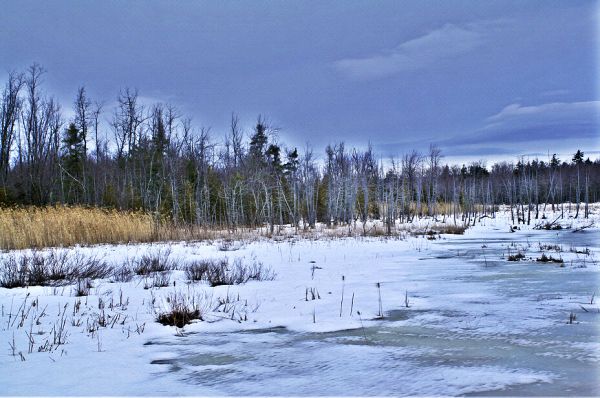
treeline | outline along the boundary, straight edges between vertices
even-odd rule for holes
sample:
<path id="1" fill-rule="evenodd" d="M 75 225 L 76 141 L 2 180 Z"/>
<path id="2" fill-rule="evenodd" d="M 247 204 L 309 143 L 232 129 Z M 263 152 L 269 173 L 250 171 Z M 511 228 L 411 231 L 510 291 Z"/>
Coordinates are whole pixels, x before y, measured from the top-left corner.
<path id="1" fill-rule="evenodd" d="M 492 214 L 498 204 L 510 204 L 514 222 L 528 223 L 540 217 L 545 209 L 566 202 L 576 203 L 576 217 L 588 217 L 588 203 L 597 201 L 600 193 L 600 160 L 590 161 L 580 150 L 570 159 L 563 161 L 554 156 L 547 162 L 537 160 L 496 163 L 489 169 L 479 162 L 461 166 L 443 164 L 441 150 L 432 145 L 427 153 L 412 151 L 396 159 L 378 160 L 372 149 L 348 149 L 341 143 L 327 146 L 323 156 L 318 156 L 308 147 L 300 151 L 277 141 L 274 128 L 261 116 L 251 132 L 242 131 L 237 117 L 233 114 L 229 130 L 218 143 L 205 128 L 197 129 L 172 106 L 163 104 L 143 105 L 136 90 L 124 89 L 118 95 L 116 105 L 111 110 L 91 100 L 83 86 L 77 91 L 72 108 L 73 117 L 67 121 L 59 103 L 42 90 L 43 69 L 35 63 L 24 73 L 10 73 L 0 97 L 0 206 L 25 205 L 73 204 L 149 211 L 159 220 L 184 225 L 235 228 L 268 225 L 271 229 L 284 224 L 306 227 L 314 226 L 318 221 L 330 224 L 360 225 L 365 229 L 369 219 L 382 219 L 389 233 L 396 222 L 409 222 L 421 216 L 452 217 L 454 221 L 471 222 L 478 215 Z"/>

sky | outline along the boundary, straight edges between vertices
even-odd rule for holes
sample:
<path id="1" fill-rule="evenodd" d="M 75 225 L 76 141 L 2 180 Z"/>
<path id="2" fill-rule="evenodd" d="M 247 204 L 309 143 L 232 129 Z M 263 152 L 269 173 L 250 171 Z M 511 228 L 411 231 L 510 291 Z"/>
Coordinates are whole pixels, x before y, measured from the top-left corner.
<path id="1" fill-rule="evenodd" d="M 448 162 L 514 160 L 520 155 L 543 159 L 556 152 L 566 160 L 578 147 L 593 158 L 600 158 L 599 1 L 342 1 L 46 1 L 0 0 L 0 83 L 10 70 L 24 70 L 35 61 L 45 67 L 44 88 L 69 109 L 79 86 L 84 85 L 92 99 L 105 102 L 107 120 L 120 88 L 137 88 L 144 102 L 171 102 L 197 126 L 210 127 L 214 139 L 221 139 L 228 129 L 232 111 L 238 114 L 248 135 L 259 113 L 279 128 L 278 139 L 290 146 L 304 147 L 308 143 L 320 154 L 326 145 L 344 141 L 347 147 L 365 147 L 369 142 L 381 157 L 400 156 L 414 149 L 426 151 L 430 144 L 439 145 Z"/>

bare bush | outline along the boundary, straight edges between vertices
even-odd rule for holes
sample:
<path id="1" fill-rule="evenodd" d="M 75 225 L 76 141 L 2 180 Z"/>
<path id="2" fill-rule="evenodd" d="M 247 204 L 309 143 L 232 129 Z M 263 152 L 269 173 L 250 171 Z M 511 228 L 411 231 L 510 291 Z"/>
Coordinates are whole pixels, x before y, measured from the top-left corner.
<path id="1" fill-rule="evenodd" d="M 223 259 L 221 260 L 213 260 L 209 262 L 208 269 L 206 273 L 206 279 L 212 287 L 223 285 L 229 285 L 234 284 L 231 276 L 228 271 L 228 259 Z"/>
<path id="2" fill-rule="evenodd" d="M 229 239 L 222 239 L 218 244 L 218 250 L 221 251 L 235 251 L 240 250 L 243 246 L 242 242 Z"/>
<path id="3" fill-rule="evenodd" d="M 508 261 L 519 261 L 525 258 L 525 254 L 524 254 L 521 252 L 517 252 L 516 254 L 510 255 L 507 258 Z"/>
<path id="4" fill-rule="evenodd" d="M 194 281 L 198 281 L 205 280 L 210 264 L 210 260 L 201 260 L 199 261 L 195 261 L 189 264 L 185 268 L 185 273 L 188 280 Z"/>
<path id="5" fill-rule="evenodd" d="M 587 256 L 591 255 L 589 254 L 591 253 L 589 248 L 579 249 L 573 246 L 571 246 L 569 250 L 572 253 L 579 254 L 583 254 Z"/>
<path id="6" fill-rule="evenodd" d="M 564 228 L 560 224 L 556 222 L 558 220 L 556 220 L 552 222 L 548 222 L 540 224 L 534 227 L 534 229 L 539 230 L 561 230 Z"/>
<path id="7" fill-rule="evenodd" d="M 144 285 L 144 289 L 166 287 L 170 286 L 171 281 L 169 272 L 157 272 L 152 274 L 152 279 L 149 280 L 147 279 Z"/>
<path id="8" fill-rule="evenodd" d="M 0 287 L 9 288 L 25 287 L 27 284 L 27 263 L 23 264 L 23 258 L 18 259 L 13 255 L 0 259 Z"/>
<path id="9" fill-rule="evenodd" d="M 275 279 L 276 275 L 274 271 L 269 267 L 265 266 L 259 262 L 255 262 L 248 266 L 247 265 L 248 280 L 267 281 L 271 281 Z"/>
<path id="10" fill-rule="evenodd" d="M 119 267 L 114 269 L 112 273 L 111 280 L 113 282 L 129 282 L 133 279 L 134 273 L 127 262 Z"/>
<path id="11" fill-rule="evenodd" d="M 410 230 L 410 233 L 414 236 L 423 236 L 430 240 L 439 239 L 441 234 L 450 234 L 461 235 L 465 232 L 469 225 L 459 224 L 456 225 L 452 224 L 435 224 L 430 228 L 426 227 L 423 229 L 419 228 Z"/>
<path id="12" fill-rule="evenodd" d="M 561 245 L 555 244 L 548 244 L 538 243 L 539 249 L 541 252 L 546 251 L 551 251 L 562 252 L 563 250 Z"/>
<path id="13" fill-rule="evenodd" d="M 230 267 L 227 259 L 209 261 L 206 273 L 206 279 L 212 287 L 223 285 L 233 285 L 246 283 L 250 280 L 255 280 L 259 281 L 268 280 L 273 280 L 276 274 L 269 268 L 260 263 L 255 262 L 251 264 L 246 264 L 240 259 L 236 259 Z"/>
<path id="14" fill-rule="evenodd" d="M 25 257 L 28 263 L 28 285 L 41 285 L 48 284 L 48 282 L 67 278 L 68 274 L 64 268 L 65 258 L 59 258 L 59 255 L 53 251 L 45 258 L 42 253 L 34 251 L 29 257 Z M 63 260 L 61 265 L 59 261 Z M 64 256 L 64 253 L 60 256 L 60 257 Z"/>
<path id="15" fill-rule="evenodd" d="M 72 271 L 76 276 L 77 278 L 98 279 L 108 278 L 113 272 L 113 267 L 110 266 L 105 262 L 93 256 L 86 256 L 80 253 L 75 253 L 69 260 Z"/>
<path id="16" fill-rule="evenodd" d="M 158 250 L 157 252 L 143 255 L 141 258 L 134 263 L 133 268 L 134 273 L 138 275 L 148 275 L 157 272 L 163 272 L 173 270 L 176 268 L 174 263 L 170 260 L 171 250 L 172 249 L 168 248 L 164 250 Z"/>
<path id="17" fill-rule="evenodd" d="M 463 224 L 463 225 L 446 224 L 444 225 L 438 225 L 435 227 L 435 231 L 439 234 L 451 234 L 460 235 L 464 234 L 464 233 L 468 227 L 468 226 Z"/>
<path id="18" fill-rule="evenodd" d="M 555 258 L 552 256 L 547 256 L 544 252 L 541 257 L 536 259 L 537 262 L 547 263 L 551 262 L 552 263 L 560 263 L 562 264 L 564 262 L 562 258 Z"/>
<path id="19" fill-rule="evenodd" d="M 87 296 L 88 296 L 92 287 L 91 281 L 88 279 L 78 279 L 76 284 L 74 288 L 74 296 L 78 297 Z"/>
<path id="20" fill-rule="evenodd" d="M 0 261 L 0 282 L 3 287 L 16 287 L 23 286 L 68 284 L 78 279 L 96 279 L 108 277 L 112 273 L 112 268 L 104 262 L 92 256 L 86 256 L 80 253 L 52 250 L 47 254 L 37 251 L 28 254 L 24 254 L 18 258 L 11 256 Z"/>

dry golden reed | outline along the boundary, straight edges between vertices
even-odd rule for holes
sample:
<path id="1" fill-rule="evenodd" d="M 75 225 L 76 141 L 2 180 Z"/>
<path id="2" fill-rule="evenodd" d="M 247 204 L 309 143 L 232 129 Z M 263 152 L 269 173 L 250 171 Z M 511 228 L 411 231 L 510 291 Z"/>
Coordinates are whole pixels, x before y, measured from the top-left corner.
<path id="1" fill-rule="evenodd" d="M 0 208 L 0 248 L 4 250 L 49 247 L 110 243 L 145 242 L 153 240 L 156 234 L 152 217 L 148 214 L 137 212 L 128 212 L 95 208 L 73 207 L 55 206 L 57 207 L 34 207 Z"/>
<path id="2" fill-rule="evenodd" d="M 226 229 L 191 226 L 177 226 L 165 220 L 158 222 L 150 213 L 112 210 L 77 206 L 60 206 L 32 207 L 0 207 L 0 250 L 15 250 L 32 248 L 63 247 L 78 245 L 111 244 L 182 240 L 246 239 L 259 235 L 268 235 L 259 230 L 241 228 L 231 231 Z"/>
<path id="3" fill-rule="evenodd" d="M 62 247 L 81 245 L 132 243 L 163 241 L 189 241 L 222 239 L 233 240 L 253 240 L 263 237 L 277 240 L 300 237 L 309 239 L 332 238 L 355 236 L 387 236 L 385 225 L 380 220 L 368 222 L 366 230 L 359 224 L 328 227 L 320 222 L 315 229 L 296 228 L 290 225 L 275 228 L 273 235 L 268 226 L 258 227 L 238 227 L 233 230 L 225 228 L 187 225 L 188 226 L 175 225 L 165 220 L 158 222 L 150 213 L 112 210 L 77 206 L 50 206 L 46 207 L 22 207 L 0 208 L 0 250 L 15 250 L 31 248 Z M 402 236 L 408 233 L 423 233 L 427 227 L 410 224 L 398 224 L 393 226 L 391 236 Z M 428 227 L 442 233 L 462 233 L 465 229 L 464 225 L 455 226 L 435 223 Z"/>

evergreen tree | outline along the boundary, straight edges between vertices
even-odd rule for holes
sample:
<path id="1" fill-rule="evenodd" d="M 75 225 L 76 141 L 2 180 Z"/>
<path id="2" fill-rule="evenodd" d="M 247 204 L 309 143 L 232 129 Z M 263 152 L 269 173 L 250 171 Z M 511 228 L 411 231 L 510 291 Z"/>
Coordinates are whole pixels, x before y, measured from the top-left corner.
<path id="1" fill-rule="evenodd" d="M 576 177 L 577 175 L 576 184 L 576 211 L 575 218 L 578 218 L 580 207 L 580 200 L 581 202 L 580 195 L 581 188 L 580 177 L 580 166 L 583 162 L 584 154 L 581 150 L 577 150 L 572 159 L 572 161 L 576 166 Z"/>
<path id="2" fill-rule="evenodd" d="M 266 152 L 266 155 L 269 160 L 269 164 L 273 172 L 278 173 L 282 170 L 281 158 L 280 154 L 281 150 L 279 146 L 275 144 L 270 144 Z"/>
<path id="3" fill-rule="evenodd" d="M 264 164 L 265 148 L 267 144 L 268 140 L 267 131 L 267 127 L 260 117 L 255 128 L 255 132 L 252 136 L 250 141 L 249 150 L 249 155 L 250 159 L 255 165 L 259 166 Z"/>
<path id="4" fill-rule="evenodd" d="M 63 150 L 64 148 L 63 165 L 64 169 L 70 174 L 75 177 L 81 173 L 84 156 L 84 150 L 83 137 L 81 133 L 74 123 L 70 123 L 69 127 L 65 131 L 63 139 Z"/>
<path id="5" fill-rule="evenodd" d="M 296 147 L 295 149 L 287 153 L 287 161 L 283 166 L 284 169 L 287 174 L 292 174 L 296 171 L 298 170 L 299 164 L 299 155 Z"/>
<path id="6" fill-rule="evenodd" d="M 82 177 L 85 154 L 83 135 L 73 122 L 69 126 L 65 131 L 62 142 L 63 144 L 62 168 L 63 174 L 63 199 L 70 203 L 79 203 L 82 199 L 81 195 L 85 188 L 82 181 Z"/>

